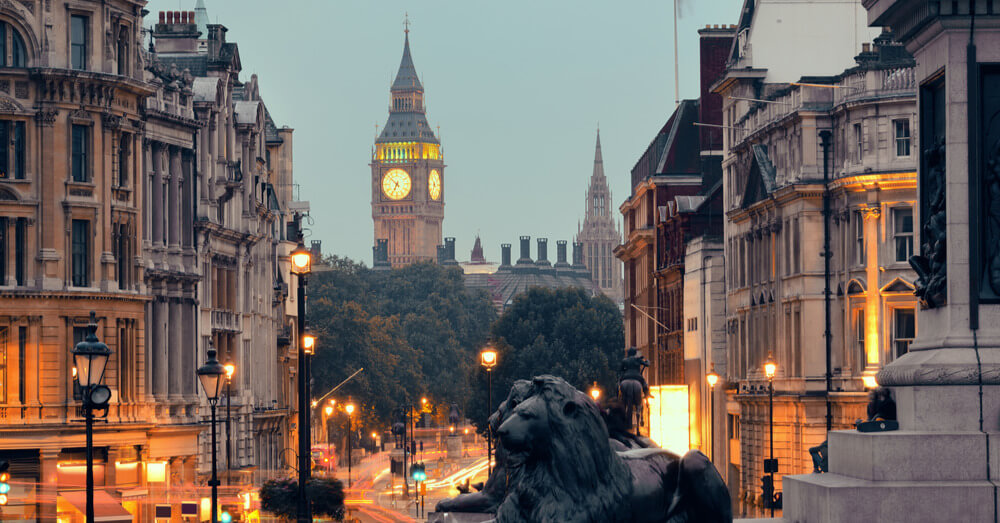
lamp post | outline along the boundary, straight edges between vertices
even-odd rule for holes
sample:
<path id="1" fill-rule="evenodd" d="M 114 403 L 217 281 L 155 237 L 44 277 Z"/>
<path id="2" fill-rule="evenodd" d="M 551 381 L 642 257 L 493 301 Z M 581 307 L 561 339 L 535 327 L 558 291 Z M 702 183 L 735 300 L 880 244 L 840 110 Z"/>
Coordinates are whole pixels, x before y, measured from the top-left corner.
<path id="1" fill-rule="evenodd" d="M 715 457 L 714 452 L 714 439 L 715 435 L 714 416 L 714 388 L 719 379 L 719 375 L 714 370 L 714 363 L 706 376 L 706 380 L 710 388 L 710 414 L 709 418 L 710 436 L 710 446 L 711 458 L 713 462 Z"/>
<path id="2" fill-rule="evenodd" d="M 595 402 L 599 401 L 601 395 L 601 391 L 595 380 L 592 386 L 589 390 L 590 395 Z"/>
<path id="3" fill-rule="evenodd" d="M 93 452 L 93 408 L 106 408 L 111 395 L 109 387 L 101 384 L 108 360 L 113 352 L 108 346 L 98 340 L 96 333 L 98 326 L 95 312 L 91 310 L 87 337 L 73 348 L 72 352 L 76 371 L 76 376 L 82 392 L 86 427 L 86 522 L 91 523 L 95 521 L 94 507 Z"/>
<path id="4" fill-rule="evenodd" d="M 219 481 L 217 477 L 217 458 L 216 407 L 222 386 L 222 377 L 225 373 L 225 368 L 217 361 L 216 352 L 210 340 L 207 355 L 208 361 L 197 370 L 198 377 L 206 394 L 211 410 L 212 476 L 209 484 L 211 488 L 211 523 L 218 523 L 218 489 Z"/>
<path id="5" fill-rule="evenodd" d="M 769 422 L 769 443 L 770 447 L 769 456 L 770 465 L 765 468 L 769 471 L 770 477 L 770 483 L 772 490 L 767 501 L 770 509 L 770 516 L 774 518 L 774 496 L 773 492 L 774 480 L 774 474 L 777 468 L 774 459 L 774 449 L 773 445 L 774 441 L 773 424 L 773 379 L 775 375 L 777 366 L 773 359 L 773 355 L 770 351 L 764 367 L 768 382 L 769 404 L 768 416 Z"/>
<path id="6" fill-rule="evenodd" d="M 347 435 L 348 451 L 347 455 L 348 465 L 348 483 L 349 489 L 352 485 L 351 473 L 352 465 L 352 439 L 351 435 L 352 429 L 352 416 L 355 408 L 353 403 L 349 402 L 344 408 L 348 415 L 348 428 Z"/>
<path id="7" fill-rule="evenodd" d="M 488 478 L 492 473 L 492 462 L 493 458 L 492 441 L 492 428 L 489 424 L 490 409 L 492 408 L 492 370 L 496 365 L 498 356 L 496 350 L 489 346 L 480 352 L 481 365 L 486 369 L 488 380 L 487 433 L 488 451 L 487 459 L 488 467 Z"/>
<path id="8" fill-rule="evenodd" d="M 301 216 L 296 216 L 295 224 L 298 231 L 298 245 L 290 254 L 291 272 L 297 276 L 297 334 L 299 338 L 297 355 L 298 361 L 298 418 L 299 474 L 297 505 L 297 519 L 299 523 L 309 523 L 313 520 L 305 488 L 310 478 L 310 463 L 311 451 L 309 443 L 309 412 L 308 373 L 306 345 L 308 339 L 305 332 L 306 294 L 306 279 L 311 270 L 311 252 L 304 247 L 301 223 Z M 309 340 L 311 352 L 315 339 Z"/>
<path id="9" fill-rule="evenodd" d="M 226 469 L 227 485 L 231 485 L 232 432 L 231 427 L 231 415 L 230 411 L 231 399 L 231 384 L 233 375 L 235 371 L 235 365 L 231 363 L 226 363 L 224 367 L 226 379 L 226 433 L 227 437 L 226 446 Z"/>
<path id="10" fill-rule="evenodd" d="M 327 473 L 329 477 L 332 473 L 330 459 L 330 454 L 329 450 L 330 446 L 329 420 L 334 411 L 332 404 L 326 406 L 324 410 L 326 417 L 323 424 L 324 438 L 326 447 L 324 451 L 324 458 L 327 464 Z"/>

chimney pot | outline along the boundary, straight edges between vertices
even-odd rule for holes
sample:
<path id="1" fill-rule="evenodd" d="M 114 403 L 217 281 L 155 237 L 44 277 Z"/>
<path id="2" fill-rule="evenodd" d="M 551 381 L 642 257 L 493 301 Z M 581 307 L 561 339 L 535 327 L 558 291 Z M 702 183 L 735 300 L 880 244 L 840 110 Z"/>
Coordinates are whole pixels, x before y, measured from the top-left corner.
<path id="1" fill-rule="evenodd" d="M 164 11 L 160 11 L 159 14 L 159 22 L 160 24 L 164 24 L 165 22 L 165 18 L 166 14 Z"/>
<path id="2" fill-rule="evenodd" d="M 173 22 L 173 12 L 171 11 L 166 12 L 167 24 L 172 24 Z"/>
<path id="3" fill-rule="evenodd" d="M 195 12 L 193 11 L 189 11 L 188 13 L 189 23 L 195 23 Z"/>
<path id="4" fill-rule="evenodd" d="M 866 43 L 868 42 L 862 44 L 862 51 L 866 53 L 870 52 L 871 48 L 871 47 L 870 43 Z"/>
<path id="5" fill-rule="evenodd" d="M 715 24 L 714 27 L 715 29 L 719 29 L 720 27 L 720 25 L 719 24 Z"/>

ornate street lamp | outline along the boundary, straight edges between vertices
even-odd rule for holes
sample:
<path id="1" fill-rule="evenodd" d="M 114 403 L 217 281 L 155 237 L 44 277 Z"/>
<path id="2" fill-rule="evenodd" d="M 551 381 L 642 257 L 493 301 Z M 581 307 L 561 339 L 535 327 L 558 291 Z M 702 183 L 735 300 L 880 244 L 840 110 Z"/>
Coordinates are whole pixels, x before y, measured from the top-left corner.
<path id="1" fill-rule="evenodd" d="M 225 382 L 226 386 L 226 434 L 227 438 L 226 445 L 226 449 L 227 485 L 231 485 L 232 434 L 231 425 L 231 413 L 230 409 L 231 403 L 231 382 L 236 369 L 235 365 L 230 362 L 224 365 L 225 374 L 226 378 Z"/>
<path id="2" fill-rule="evenodd" d="M 211 412 L 212 444 L 212 476 L 209 484 L 211 488 L 211 523 L 218 523 L 218 489 L 219 481 L 217 477 L 217 455 L 216 447 L 217 443 L 216 424 L 216 407 L 222 387 L 225 369 L 216 358 L 216 352 L 210 340 L 207 355 L 207 362 L 197 369 L 197 374 L 208 400 Z"/>
<path id="3" fill-rule="evenodd" d="M 770 474 L 770 491 L 765 498 L 770 511 L 770 516 L 774 518 L 774 475 L 777 470 L 777 464 L 774 459 L 773 408 L 773 379 L 776 373 L 777 365 L 773 358 L 773 353 L 769 351 L 767 359 L 764 365 L 765 374 L 768 380 L 769 406 L 768 416 L 769 422 L 769 440 L 770 446 L 769 459 L 764 471 Z"/>
<path id="4" fill-rule="evenodd" d="M 72 350 L 76 372 L 76 378 L 81 389 L 85 414 L 86 432 L 86 522 L 91 523 L 95 521 L 94 507 L 93 452 L 93 409 L 107 409 L 111 394 L 109 387 L 101 384 L 107 364 L 112 352 L 108 346 L 98 340 L 96 333 L 98 326 L 95 312 L 91 310 L 88 328 L 88 334 L 84 341 L 77 344 Z"/>
<path id="5" fill-rule="evenodd" d="M 714 452 L 714 438 L 715 434 L 714 417 L 714 388 L 719 379 L 719 375 L 714 370 L 714 362 L 709 372 L 706 376 L 706 381 L 710 388 L 709 397 L 710 395 L 710 417 L 709 421 L 710 433 L 710 445 L 711 457 L 713 461 L 715 457 Z"/>
<path id="6" fill-rule="evenodd" d="M 347 433 L 348 452 L 347 456 L 348 460 L 348 483 L 349 489 L 352 485 L 351 473 L 352 465 L 352 440 L 351 436 L 352 428 L 352 416 L 356 406 L 349 400 L 348 404 L 345 405 L 345 410 L 348 415 L 348 429 Z"/>
<path id="7" fill-rule="evenodd" d="M 314 336 L 307 341 L 305 322 L 306 310 L 306 284 L 307 276 L 311 271 L 312 253 L 304 247 L 300 215 L 295 217 L 298 245 L 290 254 L 291 272 L 297 276 L 297 302 L 298 370 L 298 440 L 299 452 L 297 514 L 298 523 L 311 523 L 312 519 L 311 509 L 306 492 L 306 487 L 311 475 L 310 464 L 311 451 L 310 438 L 310 409 L 308 405 L 309 391 L 309 369 L 307 357 L 315 343 Z M 308 353 L 305 346 L 308 342 L 310 346 Z"/>
<path id="8" fill-rule="evenodd" d="M 488 470 L 488 478 L 492 473 L 493 450 L 492 447 L 492 427 L 489 426 L 490 409 L 492 408 L 492 369 L 497 365 L 498 353 L 492 346 L 488 346 L 480 352 L 480 361 L 482 366 L 486 369 L 488 378 L 488 392 L 487 425 L 488 456 L 487 454 Z"/>
<path id="9" fill-rule="evenodd" d="M 302 344 L 305 354 L 309 355 L 313 355 L 315 350 L 315 345 L 317 338 L 307 327 L 302 340 Z"/>

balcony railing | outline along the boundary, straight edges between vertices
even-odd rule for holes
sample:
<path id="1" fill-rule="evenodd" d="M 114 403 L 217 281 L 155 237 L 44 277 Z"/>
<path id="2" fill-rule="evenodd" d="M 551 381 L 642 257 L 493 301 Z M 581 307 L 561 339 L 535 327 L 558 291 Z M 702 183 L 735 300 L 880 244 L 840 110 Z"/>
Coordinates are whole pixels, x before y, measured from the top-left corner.
<path id="1" fill-rule="evenodd" d="M 216 330 L 234 331 L 238 330 L 238 323 L 236 315 L 233 311 L 217 309 L 213 309 L 212 312 L 212 328 Z"/>

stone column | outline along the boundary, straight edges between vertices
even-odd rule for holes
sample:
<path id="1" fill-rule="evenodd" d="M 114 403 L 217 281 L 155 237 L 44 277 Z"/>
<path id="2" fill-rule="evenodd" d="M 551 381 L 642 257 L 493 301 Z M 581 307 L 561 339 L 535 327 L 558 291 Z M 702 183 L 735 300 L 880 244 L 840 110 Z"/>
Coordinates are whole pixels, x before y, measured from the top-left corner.
<path id="1" fill-rule="evenodd" d="M 167 209 L 168 214 L 167 225 L 167 240 L 170 247 L 176 249 L 179 245 L 180 217 L 179 219 L 181 202 L 180 193 L 180 185 L 182 177 L 180 165 L 180 156 L 179 149 L 175 147 L 170 147 L 168 151 L 168 163 L 170 175 Z"/>
<path id="2" fill-rule="evenodd" d="M 57 507 L 56 502 L 58 494 L 57 467 L 59 453 L 59 449 L 41 449 L 39 452 L 39 459 L 40 483 L 37 496 L 39 513 L 38 516 L 38 521 L 57 521 Z"/>
<path id="3" fill-rule="evenodd" d="M 182 319 L 183 331 L 187 334 L 181 343 L 182 365 L 181 376 L 183 385 L 182 392 L 192 403 L 197 403 L 198 399 L 197 381 L 196 374 L 197 342 L 198 338 L 195 323 L 196 306 L 193 289 L 187 289 L 184 293 L 185 297 L 182 306 Z"/>
<path id="4" fill-rule="evenodd" d="M 169 315 L 166 300 L 162 295 L 154 299 L 154 335 L 152 340 L 153 350 L 154 394 L 158 403 L 167 402 L 169 392 L 168 377 L 169 373 L 167 351 L 167 324 Z M 166 291 L 162 288 L 160 292 Z"/>
<path id="5" fill-rule="evenodd" d="M 155 142 L 151 144 L 150 164 L 151 168 L 150 176 L 151 180 L 150 186 L 151 204 L 149 213 L 151 217 L 150 229 L 153 245 L 160 245 L 163 237 L 163 210 L 162 203 L 163 175 L 161 159 L 162 146 Z"/>
<path id="6" fill-rule="evenodd" d="M 142 139 L 142 151 L 143 159 L 141 172 L 143 176 L 136 176 L 137 180 L 141 180 L 142 185 L 141 189 L 143 193 L 143 211 L 142 213 L 143 239 L 142 245 L 144 249 L 148 249 L 152 238 L 151 220 L 152 204 L 151 190 L 153 185 L 152 181 L 154 170 L 152 157 L 152 147 L 151 142 L 147 139 Z"/>
<path id="7" fill-rule="evenodd" d="M 177 296 L 178 292 L 173 291 L 169 303 L 169 325 L 168 344 L 169 380 L 169 393 L 172 403 L 181 401 L 183 393 L 183 380 L 182 375 L 184 367 L 182 353 L 182 340 L 188 337 L 186 333 L 190 327 L 184 323 L 182 315 L 181 298 Z"/>

